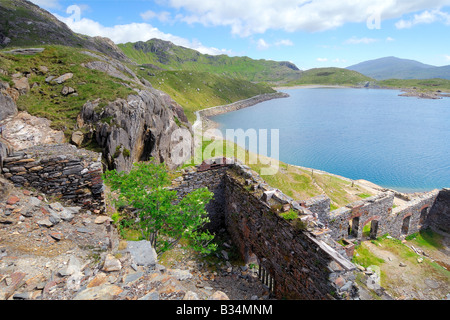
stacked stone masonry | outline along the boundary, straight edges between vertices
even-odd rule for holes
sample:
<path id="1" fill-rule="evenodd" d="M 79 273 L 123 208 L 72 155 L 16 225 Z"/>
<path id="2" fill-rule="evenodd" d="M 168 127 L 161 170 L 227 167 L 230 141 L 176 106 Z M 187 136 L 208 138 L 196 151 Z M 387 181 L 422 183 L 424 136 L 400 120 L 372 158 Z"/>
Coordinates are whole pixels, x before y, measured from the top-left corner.
<path id="1" fill-rule="evenodd" d="M 86 208 L 104 211 L 104 186 L 102 178 L 102 174 L 103 170 L 101 162 L 101 154 L 77 148 L 69 144 L 61 144 L 59 145 L 52 145 L 38 146 L 12 153 L 3 160 L 3 164 L 2 171 L 5 177 L 12 181 L 16 186 L 20 187 L 33 188 L 45 194 L 56 198 L 60 198 L 66 202 L 84 206 Z"/>
<path id="2" fill-rule="evenodd" d="M 403 194 L 387 189 L 372 197 L 355 202 L 330 212 L 330 199 L 325 195 L 303 200 L 295 200 L 283 194 L 280 190 L 272 188 L 255 172 L 248 167 L 231 159 L 225 158 L 209 159 L 196 168 L 192 167 L 174 182 L 173 188 L 178 191 L 180 197 L 200 187 L 208 187 L 214 194 L 215 199 L 208 207 L 211 219 L 215 224 L 213 229 L 223 227 L 227 229 L 244 260 L 251 261 L 256 258 L 265 279 L 269 278 L 273 292 L 277 298 L 303 299 L 359 299 L 359 294 L 355 281 L 355 266 L 347 259 L 353 255 L 354 244 L 346 239 L 360 240 L 364 238 L 363 230 L 365 225 L 370 225 L 370 237 L 374 238 L 386 234 L 399 238 L 429 227 L 447 232 L 450 228 L 450 190 L 446 189 L 411 195 Z M 282 214 L 291 210 L 297 212 L 297 220 L 286 220 Z M 403 204 L 399 206 L 394 205 L 394 197 L 403 199 Z M 342 239 L 344 246 L 338 243 Z"/>
<path id="3" fill-rule="evenodd" d="M 450 231 L 450 189 L 437 190 L 410 197 L 390 190 L 330 212 L 330 199 L 324 195 L 309 199 L 295 200 L 268 185 L 255 171 L 233 159 L 219 158 L 208 160 L 198 166 L 185 169 L 182 176 L 174 180 L 172 188 L 177 191 L 179 198 L 200 187 L 206 187 L 214 193 L 214 198 L 207 206 L 211 221 L 209 228 L 215 230 L 226 228 L 245 261 L 258 261 L 263 279 L 277 298 L 300 299 L 359 299 L 358 287 L 355 283 L 357 269 L 348 259 L 353 250 L 340 245 L 336 241 L 352 237 L 362 239 L 365 225 L 371 224 L 371 237 L 376 237 L 387 233 L 398 238 L 429 227 L 446 232 Z M 104 185 L 102 179 L 101 154 L 77 148 L 68 144 L 39 146 L 16 152 L 5 153 L 1 169 L 4 176 L 20 187 L 33 188 L 47 194 L 90 209 L 104 211 Z M 403 197 L 404 204 L 397 207 L 393 205 L 394 197 Z M 296 219 L 286 219 L 283 214 L 292 211 L 296 212 Z"/>
<path id="4" fill-rule="evenodd" d="M 214 194 L 215 199 L 208 209 L 209 214 L 215 228 L 226 228 L 241 255 L 246 262 L 256 260 L 261 267 L 263 275 L 276 298 L 283 299 L 355 299 L 359 297 L 357 287 L 354 282 L 356 267 L 345 258 L 345 250 L 330 238 L 326 229 L 322 228 L 317 216 L 297 202 L 266 184 L 260 176 L 246 166 L 225 157 L 213 160 L 208 160 L 196 168 L 188 168 L 183 176 L 176 179 L 172 187 L 180 197 L 200 187 L 208 187 Z M 299 217 L 294 220 L 286 220 L 281 214 L 290 210 L 295 210 Z"/>
<path id="5" fill-rule="evenodd" d="M 438 194 L 444 192 L 436 190 L 434 191 L 421 194 L 397 207 L 394 204 L 394 197 L 397 196 L 393 191 L 387 191 L 372 197 L 356 202 L 350 204 L 345 207 L 332 211 L 327 215 L 322 215 L 322 220 L 332 231 L 332 237 L 337 240 L 345 238 L 350 238 L 361 239 L 368 235 L 363 235 L 364 227 L 370 224 L 370 231 L 369 238 L 375 238 L 387 234 L 395 238 L 399 238 L 419 232 L 420 230 L 431 226 L 429 216 L 430 211 L 433 207 L 436 201 Z M 438 214 L 439 218 L 445 219 L 445 214 Z"/>

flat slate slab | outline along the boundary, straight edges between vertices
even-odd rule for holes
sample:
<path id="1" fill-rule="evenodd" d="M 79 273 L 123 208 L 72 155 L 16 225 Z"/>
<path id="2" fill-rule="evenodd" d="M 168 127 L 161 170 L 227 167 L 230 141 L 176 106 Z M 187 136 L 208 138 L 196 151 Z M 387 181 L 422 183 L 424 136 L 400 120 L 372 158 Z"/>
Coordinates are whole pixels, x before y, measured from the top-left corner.
<path id="1" fill-rule="evenodd" d="M 132 259 L 138 266 L 153 267 L 156 265 L 157 259 L 157 255 L 155 249 L 152 247 L 150 242 L 145 240 L 140 241 L 128 241 L 126 251 L 130 252 Z"/>

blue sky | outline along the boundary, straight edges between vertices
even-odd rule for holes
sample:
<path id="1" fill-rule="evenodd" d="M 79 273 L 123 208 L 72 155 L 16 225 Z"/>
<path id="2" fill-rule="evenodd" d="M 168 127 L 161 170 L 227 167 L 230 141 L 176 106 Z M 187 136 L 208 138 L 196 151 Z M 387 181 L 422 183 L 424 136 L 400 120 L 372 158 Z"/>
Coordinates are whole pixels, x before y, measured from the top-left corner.
<path id="1" fill-rule="evenodd" d="M 144 41 L 154 38 L 159 38 L 209 54 L 226 54 L 232 56 L 248 56 L 254 59 L 267 59 L 281 61 L 291 61 L 304 70 L 316 67 L 346 67 L 363 61 L 389 56 L 411 59 L 438 66 L 450 65 L 450 0 L 349 0 L 345 1 L 327 0 L 136 0 L 129 1 L 109 0 L 78 1 L 56 0 L 31 0 L 67 24 L 73 31 L 87 35 L 108 37 L 117 43 Z"/>

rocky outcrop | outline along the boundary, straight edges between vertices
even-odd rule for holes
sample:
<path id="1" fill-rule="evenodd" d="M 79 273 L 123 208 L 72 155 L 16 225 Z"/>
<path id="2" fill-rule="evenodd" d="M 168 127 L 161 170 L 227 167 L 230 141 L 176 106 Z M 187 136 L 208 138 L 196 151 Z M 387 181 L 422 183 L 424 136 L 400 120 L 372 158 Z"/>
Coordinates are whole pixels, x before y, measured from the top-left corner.
<path id="1" fill-rule="evenodd" d="M 76 47 L 82 47 L 86 49 L 93 50 L 103 53 L 120 60 L 130 62 L 123 52 L 109 39 L 101 37 L 90 37 L 74 33 L 67 25 L 59 20 L 47 11 L 28 1 L 22 0 L 0 1 L 0 47 L 31 45 L 54 44 Z"/>
<path id="2" fill-rule="evenodd" d="M 87 68 L 97 70 L 106 73 L 111 76 L 121 79 L 125 81 L 133 81 L 137 83 L 141 83 L 135 74 L 135 73 L 123 64 L 118 61 L 114 59 L 109 57 L 96 54 L 92 52 L 86 51 L 81 52 L 94 58 L 99 59 L 98 61 L 92 61 L 81 65 Z"/>
<path id="3" fill-rule="evenodd" d="M 0 121 L 4 120 L 5 119 L 10 116 L 17 114 L 17 106 L 16 106 L 14 98 L 17 98 L 18 92 L 16 95 L 12 94 L 12 87 L 11 89 L 9 83 L 1 81 L 0 82 Z"/>
<path id="4" fill-rule="evenodd" d="M 0 121 L 1 121 L 7 118 L 7 117 L 15 115 L 17 112 L 17 107 L 13 100 L 10 96 L 0 93 Z"/>
<path id="5" fill-rule="evenodd" d="M 279 64 L 280 66 L 284 66 L 289 68 L 295 71 L 300 71 L 300 69 L 294 64 L 290 62 L 286 61 L 283 61 L 279 62 Z"/>
<path id="6" fill-rule="evenodd" d="M 403 89 L 404 93 L 400 94 L 399 95 L 399 96 L 410 97 L 415 97 L 423 99 L 441 99 L 446 96 L 445 94 L 443 95 L 439 92 L 434 92 L 430 91 L 428 92 L 424 92 L 414 89 Z"/>
<path id="7" fill-rule="evenodd" d="M 168 95 L 152 88 L 147 88 L 127 97 L 127 99 L 118 99 L 103 107 L 99 107 L 99 101 L 89 101 L 83 107 L 77 121 L 79 127 L 88 132 L 86 138 L 94 139 L 102 149 L 109 169 L 129 170 L 134 162 L 146 161 L 153 157 L 157 162 L 164 162 L 171 169 L 182 163 L 174 159 L 177 155 L 173 153 L 174 149 L 192 150 L 190 139 L 173 139 L 172 134 L 181 127 L 190 135 L 191 130 L 183 111 Z M 183 159 L 186 160 L 189 155 L 187 151 Z"/>

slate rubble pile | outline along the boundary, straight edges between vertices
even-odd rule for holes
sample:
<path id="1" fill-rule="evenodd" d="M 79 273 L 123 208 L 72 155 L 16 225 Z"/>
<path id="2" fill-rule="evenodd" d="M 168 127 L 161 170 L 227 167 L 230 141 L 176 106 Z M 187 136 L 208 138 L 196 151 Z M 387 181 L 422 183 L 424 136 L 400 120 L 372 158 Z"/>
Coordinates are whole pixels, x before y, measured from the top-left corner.
<path id="1" fill-rule="evenodd" d="M 183 258 L 171 259 L 168 267 L 160 264 L 153 249 L 146 241 L 128 242 L 121 241 L 108 216 L 94 213 L 79 206 L 72 206 L 47 199 L 42 193 L 16 188 L 8 180 L 0 179 L 2 190 L 0 205 L 0 300 L 190 300 L 265 299 L 269 298 L 267 289 L 259 281 L 253 271 L 246 266 L 236 266 L 231 264 L 225 251 L 217 255 L 224 260 L 213 271 L 208 263 L 195 261 L 189 253 L 181 248 L 174 249 L 175 253 Z"/>

